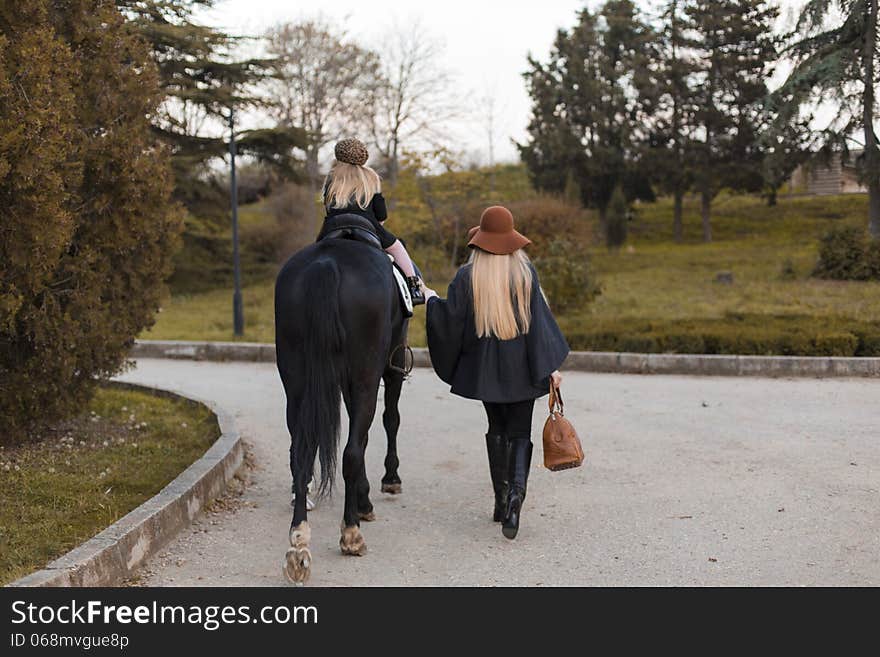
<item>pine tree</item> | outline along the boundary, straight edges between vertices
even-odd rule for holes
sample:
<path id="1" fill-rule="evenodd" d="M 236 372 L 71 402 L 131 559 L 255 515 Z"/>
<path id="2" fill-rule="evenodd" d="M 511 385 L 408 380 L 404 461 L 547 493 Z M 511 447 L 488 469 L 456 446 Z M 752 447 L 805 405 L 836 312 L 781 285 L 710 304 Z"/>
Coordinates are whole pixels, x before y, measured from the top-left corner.
<path id="1" fill-rule="evenodd" d="M 220 183 L 213 166 L 219 158 L 227 157 L 228 133 L 206 132 L 205 125 L 226 127 L 230 110 L 266 104 L 256 89 L 272 77 L 272 59 L 235 59 L 233 53 L 241 38 L 195 22 L 193 14 L 196 9 L 213 7 L 215 0 L 117 0 L 117 4 L 151 46 L 167 98 L 154 117 L 154 129 L 172 149 L 175 178 L 175 199 L 182 203 L 196 216 L 224 225 L 228 215 L 229 193 Z M 236 132 L 238 152 L 279 169 L 286 177 L 298 174 L 298 163 L 293 150 L 305 146 L 305 135 L 301 129 L 290 127 Z"/>
<path id="2" fill-rule="evenodd" d="M 532 115 L 528 128 L 529 142 L 518 147 L 534 184 L 540 189 L 562 193 L 570 176 L 579 184 L 584 205 L 597 208 L 603 225 L 608 205 L 615 187 L 621 185 L 630 197 L 652 198 L 640 167 L 641 131 L 644 120 L 642 85 L 647 84 L 648 58 L 645 49 L 654 37 L 630 0 L 608 0 L 596 14 L 585 8 L 578 15 L 578 24 L 570 30 L 558 32 L 548 63 L 543 64 L 532 58 L 525 76 L 533 102 Z"/>
<path id="3" fill-rule="evenodd" d="M 645 89 L 645 95 L 653 98 L 645 155 L 650 165 L 651 177 L 662 190 L 673 196 L 673 237 L 676 242 L 681 242 L 683 237 L 683 198 L 693 184 L 695 168 L 694 160 L 696 100 L 692 79 L 696 69 L 687 22 L 684 12 L 689 0 L 669 0 L 663 8 L 660 18 L 662 25 L 651 53 L 655 84 Z"/>
<path id="4" fill-rule="evenodd" d="M 778 13 L 777 8 L 761 0 L 695 0 L 685 9 L 694 38 L 693 44 L 700 63 L 695 75 L 697 108 L 696 121 L 700 131 L 695 182 L 701 197 L 701 213 L 704 241 L 711 241 L 711 202 L 722 187 L 756 192 L 763 184 L 760 138 L 763 104 L 768 92 L 765 82 L 768 72 L 768 63 L 776 61 L 776 40 L 772 32 L 772 24 Z"/>
<path id="5" fill-rule="evenodd" d="M 864 138 L 863 177 L 869 190 L 869 232 L 876 239 L 880 238 L 880 150 L 874 126 L 876 104 L 875 87 L 880 81 L 880 44 L 877 37 L 878 13 L 878 0 L 810 0 L 803 9 L 794 32 L 788 36 L 789 44 L 784 52 L 795 60 L 795 67 L 784 83 L 774 94 L 774 101 L 791 115 L 796 115 L 799 108 L 812 101 L 835 100 L 836 114 L 821 134 L 826 149 L 847 152 L 847 141 L 860 132 Z M 841 15 L 841 21 L 827 28 L 828 21 L 836 18 L 835 14 Z"/>

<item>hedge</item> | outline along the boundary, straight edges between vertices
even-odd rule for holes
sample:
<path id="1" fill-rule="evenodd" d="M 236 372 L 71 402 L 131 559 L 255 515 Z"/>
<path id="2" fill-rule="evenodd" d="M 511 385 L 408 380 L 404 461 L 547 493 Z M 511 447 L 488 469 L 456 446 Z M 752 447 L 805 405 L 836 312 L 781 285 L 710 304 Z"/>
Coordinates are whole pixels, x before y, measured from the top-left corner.
<path id="1" fill-rule="evenodd" d="M 680 353 L 819 356 L 880 356 L 880 322 L 862 322 L 845 318 L 827 318 L 803 316 L 744 315 L 732 314 L 722 318 L 650 321 L 621 318 L 615 321 L 601 321 L 592 326 L 583 326 L 584 320 L 572 321 L 561 320 L 562 327 L 571 347 L 576 350 L 652 353 Z"/>

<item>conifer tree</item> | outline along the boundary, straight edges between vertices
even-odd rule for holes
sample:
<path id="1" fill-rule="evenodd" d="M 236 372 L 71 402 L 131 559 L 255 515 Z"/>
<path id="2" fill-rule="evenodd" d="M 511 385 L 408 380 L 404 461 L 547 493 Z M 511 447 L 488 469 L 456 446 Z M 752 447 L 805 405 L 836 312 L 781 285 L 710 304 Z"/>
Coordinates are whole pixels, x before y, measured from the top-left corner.
<path id="1" fill-rule="evenodd" d="M 765 82 L 769 67 L 776 59 L 776 40 L 771 29 L 778 12 L 776 7 L 761 0 L 694 0 L 685 9 L 694 37 L 693 45 L 699 64 L 694 74 L 696 106 L 695 119 L 699 134 L 695 172 L 695 182 L 701 198 L 701 215 L 704 241 L 711 241 L 711 202 L 722 187 L 756 192 L 763 186 L 763 156 L 759 138 L 762 128 L 763 108 L 768 92 Z"/>
<path id="2" fill-rule="evenodd" d="M 850 140 L 861 134 L 861 145 L 864 150 L 861 171 L 869 192 L 869 231 L 873 238 L 880 239 L 880 150 L 874 124 L 876 117 L 875 87 L 880 81 L 880 44 L 877 37 L 878 21 L 878 0 L 809 0 L 801 13 L 794 32 L 788 36 L 789 44 L 784 52 L 795 60 L 795 66 L 785 82 L 774 94 L 773 101 L 790 115 L 796 115 L 800 107 L 819 100 L 833 100 L 836 111 L 829 124 L 822 129 L 821 136 L 826 149 L 847 153 Z"/>
<path id="3" fill-rule="evenodd" d="M 0 248 L 0 437 L 8 441 L 34 424 L 78 411 L 98 379 L 119 372 L 134 337 L 154 320 L 180 227 L 169 198 L 171 190 L 168 154 L 151 129 L 149 119 L 162 99 L 158 76 L 145 43 L 128 26 L 112 0 L 33 1 L 3 4 L 0 16 L 0 112 L 0 195 L 4 210 Z"/>
<path id="4" fill-rule="evenodd" d="M 528 143 L 518 147 L 536 187 L 562 194 L 571 174 L 580 187 L 584 205 L 597 208 L 603 225 L 608 205 L 615 187 L 621 185 L 630 197 L 651 198 L 640 167 L 642 128 L 644 122 L 643 87 L 648 84 L 649 58 L 646 49 L 654 37 L 631 0 L 608 0 L 596 13 L 585 7 L 578 15 L 578 23 L 570 30 L 559 30 L 547 64 L 529 58 L 530 69 L 525 76 L 533 102 Z"/>
<path id="5" fill-rule="evenodd" d="M 272 77 L 272 61 L 258 58 L 235 59 L 234 51 L 243 38 L 197 23 L 194 17 L 195 9 L 212 7 L 216 0 L 117 0 L 117 4 L 151 46 L 166 98 L 154 118 L 154 129 L 172 149 L 175 178 L 175 199 L 181 202 L 195 215 L 224 225 L 228 216 L 229 196 L 213 165 L 228 153 L 228 112 L 266 104 L 258 88 Z M 294 149 L 303 147 L 306 141 L 303 131 L 294 126 L 236 132 L 237 152 L 276 167 L 284 176 L 295 177 L 299 171 Z"/>

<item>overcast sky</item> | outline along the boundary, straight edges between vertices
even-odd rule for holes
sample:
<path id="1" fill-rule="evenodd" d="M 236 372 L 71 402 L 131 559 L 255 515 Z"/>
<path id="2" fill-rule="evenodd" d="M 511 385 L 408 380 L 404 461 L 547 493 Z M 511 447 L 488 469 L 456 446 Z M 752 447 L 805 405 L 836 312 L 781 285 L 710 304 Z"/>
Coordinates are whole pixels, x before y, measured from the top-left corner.
<path id="1" fill-rule="evenodd" d="M 478 98 L 484 96 L 487 90 L 494 90 L 499 114 L 496 144 L 496 160 L 514 160 L 518 157 L 510 139 L 524 141 L 530 104 L 521 75 L 527 66 L 527 53 L 546 59 L 558 28 L 572 26 L 578 9 L 584 6 L 583 0 L 510 0 L 506 2 L 482 0 L 435 0 L 428 2 L 391 0 L 218 0 L 217 6 L 200 14 L 199 19 L 235 34 L 261 35 L 272 24 L 320 15 L 347 27 L 350 34 L 358 43 L 369 47 L 395 20 L 401 24 L 416 19 L 445 44 L 444 65 L 455 75 L 459 98 L 479 116 Z M 459 149 L 486 158 L 488 140 L 478 118 L 458 126 Z M 803 0 L 782 0 L 782 22 L 790 22 L 792 9 L 804 5 Z M 638 3 L 647 8 L 656 3 L 644 0 Z"/>

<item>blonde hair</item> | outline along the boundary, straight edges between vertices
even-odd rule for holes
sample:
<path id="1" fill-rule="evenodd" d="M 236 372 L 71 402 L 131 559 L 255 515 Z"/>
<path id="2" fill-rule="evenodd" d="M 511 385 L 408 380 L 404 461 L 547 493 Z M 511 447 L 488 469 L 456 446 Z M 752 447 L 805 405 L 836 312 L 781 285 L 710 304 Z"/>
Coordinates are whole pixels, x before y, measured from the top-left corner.
<path id="1" fill-rule="evenodd" d="M 342 208 L 348 206 L 353 200 L 361 209 L 366 209 L 374 195 L 381 192 L 381 182 L 379 176 L 371 167 L 364 165 L 356 165 L 335 161 L 325 180 L 325 197 L 323 201 L 327 208 Z"/>
<path id="2" fill-rule="evenodd" d="M 471 268 L 471 281 L 475 322 L 478 337 L 496 337 L 502 340 L 508 340 L 529 332 L 531 318 L 530 305 L 533 281 L 528 257 L 521 248 L 510 255 L 496 255 L 474 247 L 470 258 Z"/>

